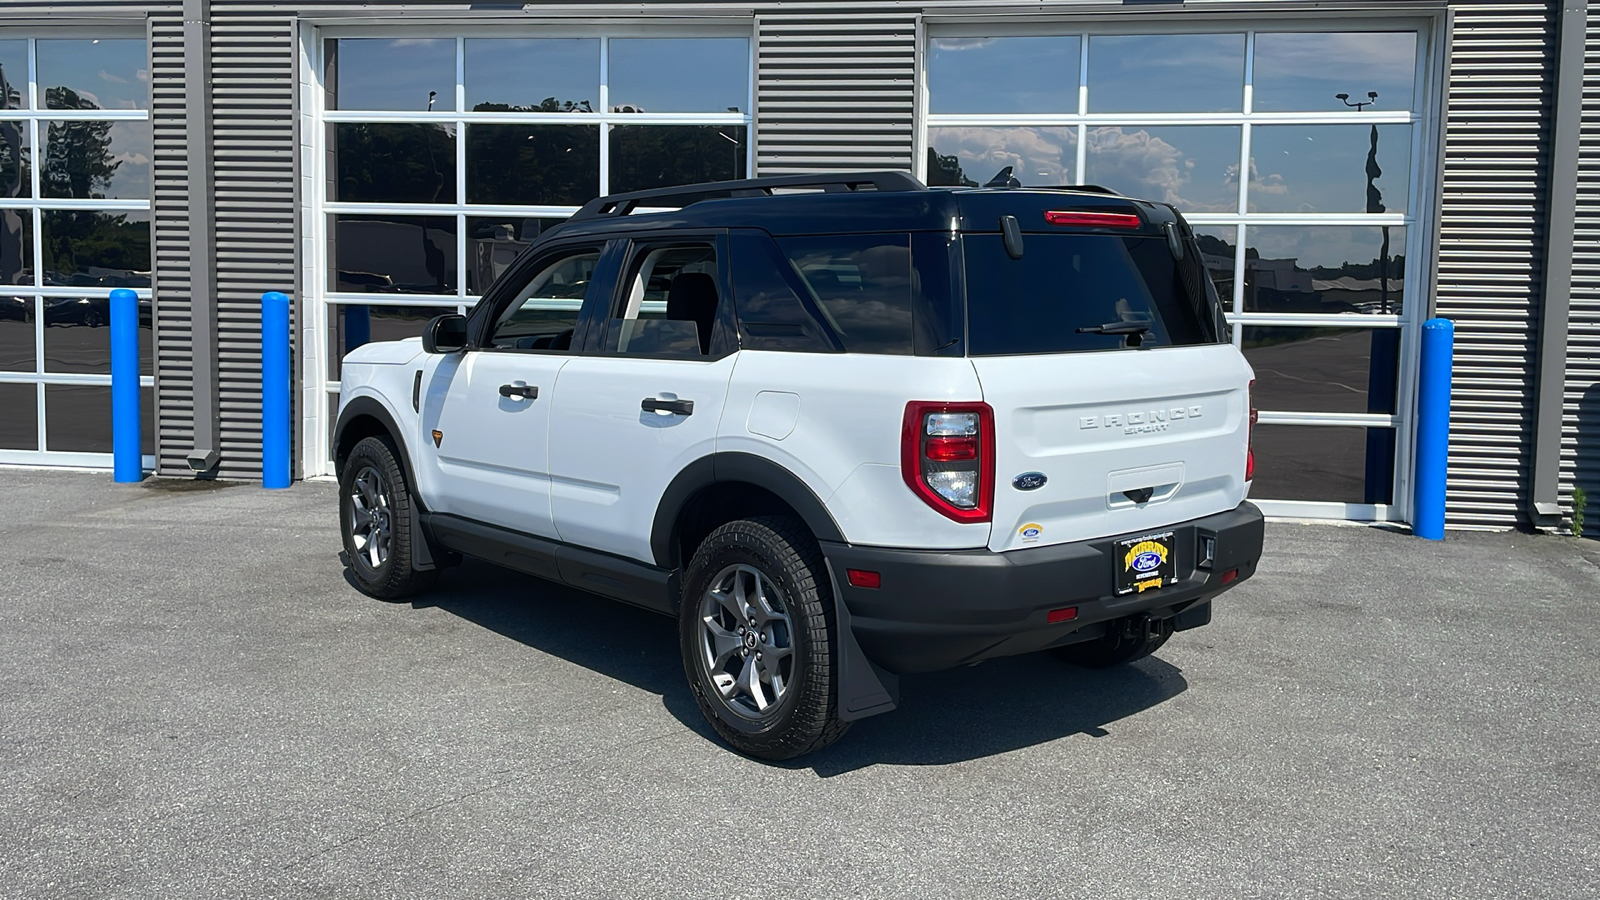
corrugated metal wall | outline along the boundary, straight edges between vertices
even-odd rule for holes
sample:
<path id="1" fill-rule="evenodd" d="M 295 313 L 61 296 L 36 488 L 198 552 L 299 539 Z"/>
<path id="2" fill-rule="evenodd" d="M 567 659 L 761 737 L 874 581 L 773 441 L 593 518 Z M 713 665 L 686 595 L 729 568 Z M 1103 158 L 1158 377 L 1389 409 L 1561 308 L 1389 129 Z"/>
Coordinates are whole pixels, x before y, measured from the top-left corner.
<path id="1" fill-rule="evenodd" d="M 284 291 L 298 305 L 296 165 L 296 20 L 280 11 L 263 11 L 256 5 L 216 2 L 212 4 L 217 242 L 219 405 L 221 419 L 220 476 L 252 478 L 260 477 L 260 299 L 263 291 Z"/>
<path id="2" fill-rule="evenodd" d="M 1518 525 L 1531 479 L 1531 440 L 1534 417 L 1534 356 L 1536 349 L 1546 200 L 1555 40 L 1551 3 L 1460 3 L 1456 10 L 1448 99 L 1436 314 L 1456 321 L 1456 344 L 1447 515 L 1449 523 L 1509 527 Z"/>
<path id="3" fill-rule="evenodd" d="M 1584 69 L 1583 117 L 1579 159 L 1577 221 L 1571 303 L 1562 459 L 1563 506 L 1570 509 L 1572 488 L 1581 485 L 1589 495 L 1586 532 L 1600 536 L 1600 10 L 1589 4 Z"/>
<path id="4" fill-rule="evenodd" d="M 154 344 L 157 391 L 157 472 L 188 472 L 184 457 L 193 443 L 193 372 L 191 344 L 191 243 L 202 236 L 191 236 L 188 218 L 189 186 L 184 112 L 186 107 L 183 23 L 180 15 L 160 15 L 150 18 L 153 155 L 152 160 L 152 204 L 154 273 Z"/>
<path id="5" fill-rule="evenodd" d="M 785 7 L 780 14 L 758 16 L 756 173 L 768 175 L 832 170 L 911 169 L 914 134 L 917 15 L 903 11 L 884 13 L 843 13 L 835 6 Z"/>

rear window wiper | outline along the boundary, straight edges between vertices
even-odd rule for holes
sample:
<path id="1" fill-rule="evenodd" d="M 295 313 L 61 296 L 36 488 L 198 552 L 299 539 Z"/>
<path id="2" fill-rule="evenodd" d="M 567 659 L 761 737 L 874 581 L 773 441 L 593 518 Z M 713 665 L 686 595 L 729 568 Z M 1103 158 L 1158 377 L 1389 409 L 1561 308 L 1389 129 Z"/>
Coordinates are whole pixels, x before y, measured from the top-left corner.
<path id="1" fill-rule="evenodd" d="M 1076 333 L 1086 333 L 1125 336 L 1129 347 L 1140 347 L 1144 337 L 1152 328 L 1153 323 L 1149 320 L 1133 319 L 1124 319 L 1114 322 L 1077 328 Z"/>

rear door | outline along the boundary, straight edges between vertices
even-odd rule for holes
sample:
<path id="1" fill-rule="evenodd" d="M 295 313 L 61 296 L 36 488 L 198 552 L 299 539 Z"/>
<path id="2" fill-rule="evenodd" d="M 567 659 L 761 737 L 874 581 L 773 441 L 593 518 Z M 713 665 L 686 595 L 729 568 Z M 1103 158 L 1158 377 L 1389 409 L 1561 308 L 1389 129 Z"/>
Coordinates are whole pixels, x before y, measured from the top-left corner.
<path id="1" fill-rule="evenodd" d="M 1100 231 L 1026 235 L 1022 258 L 1013 258 L 998 234 L 968 234 L 961 239 L 968 314 L 968 351 L 995 419 L 996 483 L 990 549 L 1008 550 L 1149 530 L 1236 507 L 1246 496 L 1250 367 L 1230 342 L 1215 308 L 1215 291 L 1196 290 L 1193 272 L 1185 273 L 1163 236 Z"/>

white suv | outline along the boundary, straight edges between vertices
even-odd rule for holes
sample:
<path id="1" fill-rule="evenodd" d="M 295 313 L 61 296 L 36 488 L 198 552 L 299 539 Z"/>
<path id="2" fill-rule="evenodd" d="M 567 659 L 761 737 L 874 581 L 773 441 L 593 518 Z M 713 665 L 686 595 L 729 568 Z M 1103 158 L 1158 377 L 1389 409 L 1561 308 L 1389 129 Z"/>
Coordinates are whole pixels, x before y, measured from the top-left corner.
<path id="1" fill-rule="evenodd" d="M 1105 667 L 1147 656 L 1177 631 L 1209 623 L 1211 598 L 1252 574 L 1262 549 L 1262 515 L 1246 500 L 1251 474 L 1251 370 L 1235 347 L 1188 224 L 1170 207 L 1092 189 L 929 189 L 901 172 L 761 179 L 603 197 L 534 242 L 467 315 L 434 318 L 421 340 L 366 344 L 345 357 L 335 445 L 347 566 L 365 592 L 388 599 L 417 593 L 463 554 L 678 617 L 688 684 L 709 722 L 738 751 L 778 760 L 831 744 L 854 720 L 895 708 L 899 676 L 1050 648 L 1074 663 Z"/>

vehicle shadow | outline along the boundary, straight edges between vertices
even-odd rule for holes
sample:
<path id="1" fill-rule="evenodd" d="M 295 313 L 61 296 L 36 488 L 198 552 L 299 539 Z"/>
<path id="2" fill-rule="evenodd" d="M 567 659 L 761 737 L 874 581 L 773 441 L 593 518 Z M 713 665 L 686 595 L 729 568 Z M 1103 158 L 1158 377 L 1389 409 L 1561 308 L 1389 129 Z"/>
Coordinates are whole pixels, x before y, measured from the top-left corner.
<path id="1" fill-rule="evenodd" d="M 878 764 L 941 765 L 987 757 L 1075 735 L 1107 736 L 1107 726 L 1182 694 L 1188 685 L 1180 670 L 1156 657 L 1110 671 L 1077 670 L 1044 653 L 991 661 L 980 666 L 902 678 L 900 708 L 893 713 L 860 721 L 838 745 L 781 766 L 830 777 Z M 713 743 L 721 743 L 699 712 L 687 688 L 679 656 L 676 623 L 661 615 L 470 560 L 444 574 L 435 590 L 414 605 L 437 608 L 523 644 L 662 697 L 663 707 L 691 730 Z"/>

